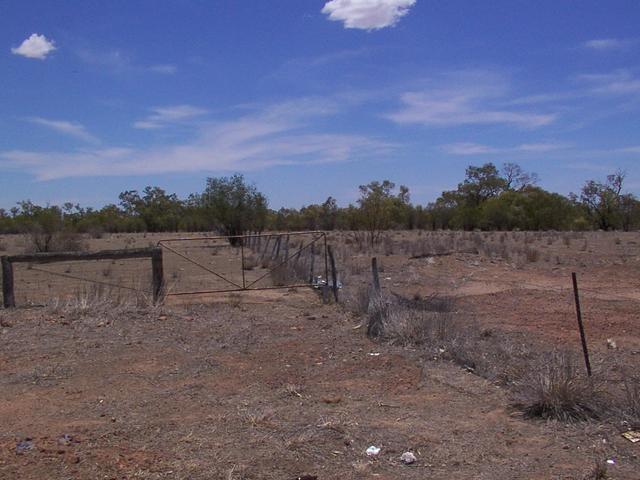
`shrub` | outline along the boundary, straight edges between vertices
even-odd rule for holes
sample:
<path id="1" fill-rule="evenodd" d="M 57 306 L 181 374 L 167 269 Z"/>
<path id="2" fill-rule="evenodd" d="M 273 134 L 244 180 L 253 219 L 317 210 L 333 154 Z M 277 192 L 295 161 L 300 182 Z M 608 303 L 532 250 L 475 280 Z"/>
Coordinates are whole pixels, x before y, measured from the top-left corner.
<path id="1" fill-rule="evenodd" d="M 80 234 L 71 232 L 63 231 L 51 233 L 46 233 L 39 230 L 33 230 L 28 234 L 26 249 L 29 252 L 43 253 L 48 252 L 73 252 L 86 250 L 87 246 L 83 238 Z"/>

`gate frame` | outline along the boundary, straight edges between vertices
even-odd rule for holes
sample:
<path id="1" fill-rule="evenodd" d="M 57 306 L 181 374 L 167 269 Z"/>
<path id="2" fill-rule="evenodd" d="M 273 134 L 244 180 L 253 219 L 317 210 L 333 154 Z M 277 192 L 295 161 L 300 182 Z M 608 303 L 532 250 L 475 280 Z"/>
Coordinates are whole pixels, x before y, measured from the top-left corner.
<path id="1" fill-rule="evenodd" d="M 6 309 L 15 307 L 13 263 L 30 263 L 43 264 L 72 261 L 107 260 L 143 258 L 150 258 L 152 267 L 153 299 L 154 303 L 158 303 L 162 297 L 163 283 L 163 270 L 162 249 L 156 247 L 119 250 L 106 250 L 94 252 L 64 252 L 21 254 L 1 257 L 2 274 L 3 305 Z M 78 280 L 93 283 L 104 283 L 93 279 L 83 278 L 75 278 Z M 59 276 L 74 278 L 65 274 L 53 273 Z M 117 285 L 110 285 L 116 288 L 125 288 Z"/>
<path id="2" fill-rule="evenodd" d="M 179 292 L 166 292 L 164 296 L 176 296 L 250 291 L 273 290 L 303 287 L 313 287 L 313 283 L 295 284 L 279 286 L 259 287 L 251 287 L 268 276 L 271 272 L 285 264 L 319 241 L 323 242 L 325 278 L 328 286 L 329 264 L 329 249 L 327 243 L 327 232 L 314 230 L 282 233 L 263 233 L 243 235 L 194 237 L 185 237 L 162 239 L 157 242 L 157 247 L 166 249 L 232 285 L 236 288 Z M 170 247 L 166 243 L 181 242 L 192 242 L 204 240 L 226 240 L 231 247 L 230 239 L 240 239 L 241 263 L 243 283 L 240 285 L 226 278 L 217 272 Z M 268 270 L 261 276 L 247 285 L 244 266 L 245 260 L 244 239 L 255 238 L 276 238 L 311 235 L 313 239 L 308 244 L 303 246 L 291 255 L 287 252 L 284 260 Z"/>

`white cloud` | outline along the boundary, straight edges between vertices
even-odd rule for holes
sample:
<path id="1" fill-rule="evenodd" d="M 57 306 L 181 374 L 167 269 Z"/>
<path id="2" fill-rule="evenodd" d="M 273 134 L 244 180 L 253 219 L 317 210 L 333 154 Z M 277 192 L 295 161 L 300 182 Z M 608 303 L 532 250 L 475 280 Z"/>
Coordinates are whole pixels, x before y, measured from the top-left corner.
<path id="1" fill-rule="evenodd" d="M 241 117 L 216 124 L 200 126 L 194 139 L 181 144 L 140 149 L 111 147 L 61 152 L 10 151 L 0 152 L 0 165 L 31 173 L 41 180 L 47 180 L 70 177 L 143 175 L 179 172 L 212 171 L 216 172 L 249 171 L 280 165 L 310 164 L 367 159 L 390 152 L 393 146 L 377 139 L 361 135 L 312 132 L 307 128 L 314 117 L 329 115 L 335 112 L 332 102 L 324 100 L 303 99 L 272 106 Z"/>
<path id="2" fill-rule="evenodd" d="M 375 30 L 395 25 L 409 10 L 416 2 L 416 0 L 330 0 L 323 6 L 322 13 L 327 14 L 330 20 L 343 22 L 345 28 L 351 28 L 369 30 Z"/>
<path id="3" fill-rule="evenodd" d="M 635 43 L 633 40 L 626 40 L 610 38 L 606 38 L 602 39 L 594 39 L 587 41 L 583 43 L 583 47 L 600 52 L 623 49 L 628 47 Z"/>
<path id="4" fill-rule="evenodd" d="M 505 153 L 541 153 L 553 151 L 561 149 L 568 148 L 568 144 L 556 143 L 532 143 L 522 144 L 511 147 L 495 147 L 487 145 L 468 142 L 461 142 L 442 145 L 441 150 L 448 154 L 461 156 L 470 155 L 498 154 Z"/>
<path id="5" fill-rule="evenodd" d="M 398 124 L 421 124 L 431 126 L 449 126 L 493 124 L 505 124 L 528 128 L 535 128 L 550 124 L 555 120 L 556 115 L 547 113 L 543 114 L 509 108 L 506 98 L 509 92 L 508 84 L 505 78 L 490 72 L 473 71 L 449 74 L 430 82 L 423 90 L 406 92 L 400 96 L 402 108 L 385 116 Z"/>
<path id="6" fill-rule="evenodd" d="M 591 84 L 591 91 L 595 93 L 616 95 L 625 94 L 633 94 L 640 93 L 640 77 L 635 76 L 628 70 L 624 69 L 605 74 L 588 74 L 580 75 L 578 78 Z"/>
<path id="7" fill-rule="evenodd" d="M 97 138 L 89 133 L 85 127 L 79 123 L 62 120 L 54 120 L 37 117 L 29 117 L 27 120 L 35 124 L 40 125 L 60 133 L 71 136 L 86 142 L 93 143 L 100 142 Z"/>
<path id="8" fill-rule="evenodd" d="M 152 108 L 153 113 L 144 119 L 134 123 L 133 127 L 140 129 L 159 129 L 177 123 L 183 122 L 194 118 L 206 114 L 207 110 L 188 105 L 178 105 L 174 106 Z"/>
<path id="9" fill-rule="evenodd" d="M 50 53 L 56 49 L 53 40 L 48 40 L 45 36 L 34 33 L 24 40 L 20 46 L 16 48 L 12 48 L 11 50 L 13 54 L 20 55 L 29 58 L 44 60 Z"/>

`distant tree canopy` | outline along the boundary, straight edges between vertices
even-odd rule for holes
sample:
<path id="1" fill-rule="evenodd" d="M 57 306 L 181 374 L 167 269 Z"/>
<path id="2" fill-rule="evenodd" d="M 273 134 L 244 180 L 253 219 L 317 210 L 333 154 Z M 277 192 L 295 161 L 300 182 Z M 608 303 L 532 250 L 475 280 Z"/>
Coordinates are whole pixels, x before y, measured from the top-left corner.
<path id="1" fill-rule="evenodd" d="M 268 210 L 268 205 L 266 197 L 256 189 L 255 185 L 247 185 L 242 175 L 237 174 L 230 177 L 208 178 L 204 192 L 196 199 L 196 206 L 201 208 L 210 225 L 223 235 L 232 236 L 242 235 L 250 231 L 259 232 L 265 230 Z M 233 239 L 232 244 L 238 243 Z"/>
<path id="2" fill-rule="evenodd" d="M 181 199 L 157 186 L 148 186 L 141 193 L 135 190 L 121 192 L 118 204 L 109 204 L 100 209 L 86 208 L 70 203 L 59 206 L 39 206 L 28 200 L 22 201 L 8 211 L 0 208 L 0 233 L 29 233 L 38 251 L 49 251 L 64 232 L 89 233 L 97 237 L 105 232 L 215 231 L 225 236 L 241 235 L 248 232 L 310 230 L 358 230 L 370 244 L 379 241 L 382 232 L 391 229 L 573 230 L 578 229 L 628 230 L 640 228 L 640 203 L 634 195 L 624 191 L 625 172 L 618 171 L 602 180 L 587 180 L 579 193 L 565 196 L 539 188 L 537 175 L 525 171 L 517 164 L 507 163 L 500 169 L 490 162 L 479 166 L 468 166 L 464 177 L 455 190 L 444 191 L 436 200 L 426 205 L 411 204 L 409 189 L 387 180 L 373 181 L 359 187 L 359 197 L 355 203 L 341 208 L 331 195 L 322 203 L 293 208 L 269 209 L 267 198 L 240 175 L 207 178 L 203 191 Z"/>

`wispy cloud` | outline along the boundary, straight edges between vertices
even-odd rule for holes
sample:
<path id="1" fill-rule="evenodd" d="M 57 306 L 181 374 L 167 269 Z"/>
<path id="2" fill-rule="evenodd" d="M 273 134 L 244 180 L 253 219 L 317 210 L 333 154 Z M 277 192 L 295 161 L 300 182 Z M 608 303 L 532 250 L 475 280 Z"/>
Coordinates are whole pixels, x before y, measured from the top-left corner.
<path id="1" fill-rule="evenodd" d="M 602 74 L 584 74 L 579 76 L 578 79 L 588 83 L 591 91 L 595 93 L 616 95 L 627 94 L 633 94 L 640 93 L 640 78 L 624 68 L 610 73 Z"/>
<path id="2" fill-rule="evenodd" d="M 10 49 L 13 54 L 20 55 L 29 58 L 43 60 L 52 52 L 56 49 L 53 40 L 49 40 L 45 36 L 34 33 L 24 40 L 19 47 Z"/>
<path id="3" fill-rule="evenodd" d="M 60 152 L 8 151 L 0 153 L 0 164 L 8 168 L 14 168 L 31 173 L 41 180 L 47 180 L 68 177 L 142 175 L 175 172 L 213 171 L 218 172 L 247 171 L 283 165 L 311 164 L 366 159 L 389 153 L 395 147 L 384 141 L 368 136 L 337 133 L 318 133 L 310 128 L 313 118 L 319 116 L 330 115 L 336 111 L 327 100 L 302 99 L 270 106 L 241 117 L 211 125 L 201 125 L 193 141 L 180 144 L 139 149 L 113 147 Z"/>
<path id="4" fill-rule="evenodd" d="M 28 117 L 26 120 L 32 123 L 45 127 L 49 129 L 75 138 L 90 143 L 99 143 L 98 138 L 88 132 L 85 126 L 79 123 L 62 120 L 55 120 L 38 117 Z"/>
<path id="5" fill-rule="evenodd" d="M 568 148 L 569 145 L 561 143 L 530 143 L 522 144 L 511 147 L 495 147 L 487 145 L 469 142 L 458 142 L 460 143 L 445 144 L 439 148 L 446 153 L 452 155 L 462 155 L 460 156 L 506 153 L 543 153 Z"/>
<path id="6" fill-rule="evenodd" d="M 407 91 L 400 96 L 402 107 L 398 110 L 385 116 L 398 124 L 421 124 L 429 126 L 450 126 L 492 124 L 503 124 L 529 128 L 540 127 L 552 123 L 556 118 L 555 113 L 539 113 L 513 109 L 509 102 L 509 83 L 503 76 L 490 72 L 478 71 L 451 73 L 429 81 L 425 87 L 419 91 Z"/>
<path id="7" fill-rule="evenodd" d="M 207 110 L 189 105 L 176 105 L 174 106 L 152 108 L 153 113 L 144 119 L 134 123 L 133 126 L 139 129 L 158 129 L 178 123 L 182 123 L 208 113 Z"/>
<path id="8" fill-rule="evenodd" d="M 636 40 L 625 39 L 607 38 L 602 38 L 600 39 L 594 39 L 587 41 L 583 43 L 583 47 L 594 51 L 603 52 L 615 50 L 620 50 L 625 49 L 631 46 L 636 43 Z"/>
<path id="9" fill-rule="evenodd" d="M 96 68 L 113 74 L 136 73 L 140 73 L 149 72 L 164 75 L 174 75 L 177 71 L 177 66 L 173 64 L 163 64 L 145 65 L 136 61 L 133 55 L 127 52 L 120 50 L 98 50 L 90 48 L 78 48 L 75 52 L 78 58 L 83 62 Z"/>
<path id="10" fill-rule="evenodd" d="M 176 65 L 170 64 L 159 64 L 157 65 L 153 65 L 148 68 L 151 72 L 162 74 L 171 75 L 175 74 L 177 72 L 177 68 Z"/>
<path id="11" fill-rule="evenodd" d="M 323 6 L 322 13 L 327 14 L 330 20 L 343 22 L 345 28 L 372 30 L 376 30 L 395 25 L 400 19 L 408 13 L 410 9 L 416 2 L 416 0 L 330 0 Z"/>
<path id="12" fill-rule="evenodd" d="M 619 148 L 614 151 L 621 153 L 625 153 L 640 154 L 640 145 L 636 146 L 634 146 Z"/>

